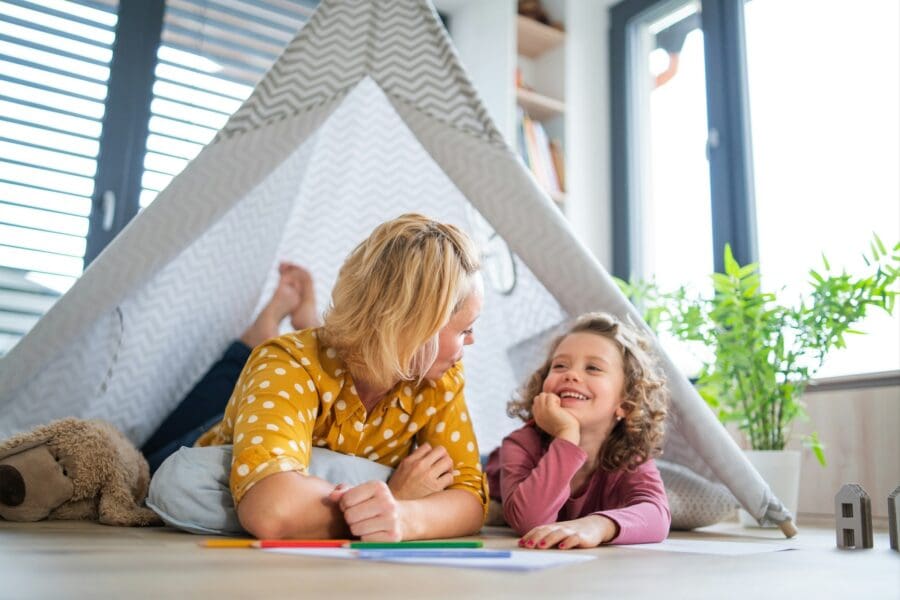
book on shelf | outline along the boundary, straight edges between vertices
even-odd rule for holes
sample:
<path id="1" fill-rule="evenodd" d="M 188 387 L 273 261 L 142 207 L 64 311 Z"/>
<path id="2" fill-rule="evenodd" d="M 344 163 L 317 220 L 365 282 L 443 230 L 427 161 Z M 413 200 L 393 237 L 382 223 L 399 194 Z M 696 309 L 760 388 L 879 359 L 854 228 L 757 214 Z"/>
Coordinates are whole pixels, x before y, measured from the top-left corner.
<path id="1" fill-rule="evenodd" d="M 565 162 L 562 144 L 559 139 L 552 139 L 549 143 L 549 148 L 554 168 L 557 176 L 558 184 L 560 191 L 564 193 L 566 190 L 565 175 Z"/>
<path id="2" fill-rule="evenodd" d="M 528 116 L 523 110 L 519 109 L 519 120 L 517 128 L 517 143 L 519 152 L 525 164 L 532 172 L 541 187 L 553 196 L 558 197 L 564 189 L 560 168 L 562 164 L 562 148 L 558 140 L 550 140 L 541 122 L 535 120 Z"/>

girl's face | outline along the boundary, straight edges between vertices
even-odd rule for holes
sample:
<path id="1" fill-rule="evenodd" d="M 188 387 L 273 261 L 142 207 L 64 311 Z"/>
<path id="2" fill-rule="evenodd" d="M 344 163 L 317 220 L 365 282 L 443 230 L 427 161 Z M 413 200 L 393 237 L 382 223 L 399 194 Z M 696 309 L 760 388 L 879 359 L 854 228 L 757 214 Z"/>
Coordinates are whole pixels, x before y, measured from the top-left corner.
<path id="1" fill-rule="evenodd" d="M 436 360 L 426 373 L 425 378 L 434 381 L 440 379 L 447 370 L 457 362 L 462 359 L 464 346 L 474 343 L 474 337 L 473 326 L 481 311 L 483 300 L 483 294 L 477 287 L 466 299 L 460 308 L 438 334 L 438 340 L 439 346 Z"/>
<path id="2" fill-rule="evenodd" d="M 619 417 L 624 415 L 621 405 L 624 395 L 624 381 L 623 358 L 617 344 L 608 338 L 588 332 L 578 332 L 566 336 L 558 346 L 552 357 L 550 370 L 544 381 L 542 391 L 555 394 L 560 398 L 562 407 L 572 413 L 584 429 L 598 429 L 604 432 L 610 431 Z"/>

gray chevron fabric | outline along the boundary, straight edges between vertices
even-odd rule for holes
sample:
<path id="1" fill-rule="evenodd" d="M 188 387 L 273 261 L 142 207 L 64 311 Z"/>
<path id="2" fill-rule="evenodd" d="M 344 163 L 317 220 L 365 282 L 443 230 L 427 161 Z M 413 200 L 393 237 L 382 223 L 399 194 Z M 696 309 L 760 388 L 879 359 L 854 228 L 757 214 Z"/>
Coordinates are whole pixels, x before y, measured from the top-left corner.
<path id="1" fill-rule="evenodd" d="M 453 47 L 431 6 L 424 1 L 366 0 L 346 0 L 342 2 L 324 2 L 282 55 L 254 92 L 223 128 L 216 139 L 226 138 L 300 113 L 344 95 L 365 76 L 373 78 L 385 93 L 399 101 L 416 107 L 432 117 L 502 147 L 505 142 L 491 121 L 461 66 Z"/>
<path id="2" fill-rule="evenodd" d="M 278 262 L 286 259 L 308 266 L 314 275 L 319 308 L 324 309 L 343 257 L 379 223 L 412 210 L 461 226 L 482 246 L 488 287 L 474 345 L 466 350 L 467 400 L 482 453 L 492 450 L 518 423 L 505 416 L 505 407 L 528 368 L 544 356 L 548 333 L 573 314 L 602 309 L 640 324 L 640 318 L 601 266 L 575 237 L 567 222 L 500 137 L 476 95 L 431 7 L 423 0 L 326 0 L 218 136 L 93 263 L 79 281 L 0 363 L 0 439 L 66 415 L 109 419 L 138 444 L 145 440 L 224 349 L 250 323 L 268 299 L 276 283 Z M 727 487 L 756 518 L 784 522 L 787 513 L 684 377 L 663 354 L 674 398 L 665 457 Z"/>

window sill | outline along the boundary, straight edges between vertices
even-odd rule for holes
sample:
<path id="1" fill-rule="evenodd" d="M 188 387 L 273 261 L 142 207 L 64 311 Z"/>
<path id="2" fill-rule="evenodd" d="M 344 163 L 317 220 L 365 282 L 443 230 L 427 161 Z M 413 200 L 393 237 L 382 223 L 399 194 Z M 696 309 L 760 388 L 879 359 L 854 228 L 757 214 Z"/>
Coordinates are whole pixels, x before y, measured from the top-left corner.
<path id="1" fill-rule="evenodd" d="M 886 371 L 815 379 L 811 381 L 806 392 L 812 392 L 870 388 L 875 387 L 885 387 L 900 386 L 900 370 Z"/>

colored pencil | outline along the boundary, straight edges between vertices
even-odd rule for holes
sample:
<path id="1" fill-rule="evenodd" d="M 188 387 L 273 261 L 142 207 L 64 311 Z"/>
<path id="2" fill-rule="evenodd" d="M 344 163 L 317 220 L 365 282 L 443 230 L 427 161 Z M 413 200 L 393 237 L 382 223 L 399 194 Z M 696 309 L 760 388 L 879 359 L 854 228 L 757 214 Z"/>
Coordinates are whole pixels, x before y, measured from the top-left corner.
<path id="1" fill-rule="evenodd" d="M 342 548 L 347 546 L 350 540 L 330 539 L 323 540 L 257 540 L 252 543 L 252 547 L 264 549 L 269 548 Z"/>
<path id="2" fill-rule="evenodd" d="M 209 539 L 199 543 L 200 545 L 207 548 L 250 548 L 256 540 L 252 539 L 234 539 L 228 538 L 226 539 Z"/>
<path id="3" fill-rule="evenodd" d="M 355 541 L 349 543 L 348 547 L 354 549 L 414 549 L 418 548 L 433 549 L 476 548 L 483 548 L 483 541 L 411 541 L 389 542 L 369 542 Z"/>
<path id="4" fill-rule="evenodd" d="M 400 558 L 511 558 L 511 551 L 475 549 L 401 549 L 386 549 L 358 550 L 358 558 L 374 560 Z"/>

